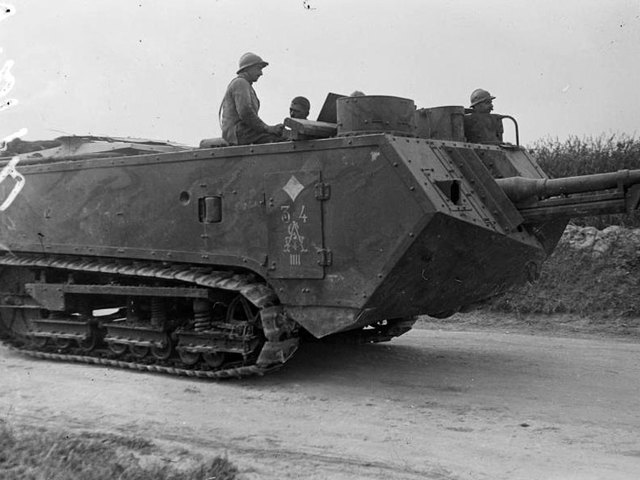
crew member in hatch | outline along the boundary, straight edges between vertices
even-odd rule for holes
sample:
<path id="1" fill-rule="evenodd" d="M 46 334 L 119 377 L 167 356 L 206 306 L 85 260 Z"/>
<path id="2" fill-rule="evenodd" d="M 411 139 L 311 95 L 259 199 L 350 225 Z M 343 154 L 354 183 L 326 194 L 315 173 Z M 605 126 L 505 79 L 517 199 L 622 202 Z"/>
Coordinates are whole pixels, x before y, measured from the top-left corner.
<path id="1" fill-rule="evenodd" d="M 483 89 L 475 89 L 470 96 L 470 113 L 464 116 L 464 126 L 465 136 L 468 142 L 487 144 L 499 144 L 503 143 L 503 130 L 502 119 L 501 115 L 491 114 L 493 107 L 492 101 L 497 97 L 492 96 L 489 92 Z"/>
<path id="2" fill-rule="evenodd" d="M 289 110 L 289 114 L 290 118 L 296 119 L 300 119 L 307 120 L 310 110 L 310 103 L 308 99 L 301 96 L 296 96 L 291 102 Z"/>

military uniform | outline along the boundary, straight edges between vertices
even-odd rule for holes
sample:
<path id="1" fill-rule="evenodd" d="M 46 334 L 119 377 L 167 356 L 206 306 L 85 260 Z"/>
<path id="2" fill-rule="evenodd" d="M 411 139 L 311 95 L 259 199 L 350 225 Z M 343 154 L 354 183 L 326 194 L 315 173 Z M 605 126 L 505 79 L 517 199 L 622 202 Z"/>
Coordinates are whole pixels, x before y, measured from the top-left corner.
<path id="1" fill-rule="evenodd" d="M 491 144 L 496 144 L 503 143 L 503 128 L 501 116 L 488 113 L 472 113 L 464 116 L 464 130 L 467 141 L 472 143 Z"/>
<path id="2" fill-rule="evenodd" d="M 281 138 L 267 131 L 268 125 L 259 118 L 258 113 L 260 106 L 259 100 L 250 82 L 240 73 L 229 85 L 222 102 L 221 109 L 221 118 L 222 136 L 230 145 L 241 145 L 273 142 Z"/>
<path id="3" fill-rule="evenodd" d="M 503 133 L 502 116 L 489 113 L 493 110 L 492 102 L 496 97 L 491 95 L 487 90 L 481 89 L 477 89 L 472 92 L 470 97 L 471 109 L 471 113 L 464 116 L 464 130 L 467 141 L 472 143 L 491 144 L 498 144 L 503 143 Z"/>

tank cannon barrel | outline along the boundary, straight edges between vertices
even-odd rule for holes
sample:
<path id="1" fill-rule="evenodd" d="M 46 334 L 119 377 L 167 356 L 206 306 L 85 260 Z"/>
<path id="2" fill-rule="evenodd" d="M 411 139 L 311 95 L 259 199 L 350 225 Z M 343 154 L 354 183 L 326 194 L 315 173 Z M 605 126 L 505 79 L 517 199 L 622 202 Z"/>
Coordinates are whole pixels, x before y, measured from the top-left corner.
<path id="1" fill-rule="evenodd" d="M 620 187 L 625 189 L 636 184 L 640 184 L 640 170 L 622 170 L 615 172 L 551 179 L 536 179 L 520 177 L 512 177 L 495 180 L 510 200 L 517 203 L 532 198 L 546 198 L 555 196 L 579 193 L 596 192 Z"/>

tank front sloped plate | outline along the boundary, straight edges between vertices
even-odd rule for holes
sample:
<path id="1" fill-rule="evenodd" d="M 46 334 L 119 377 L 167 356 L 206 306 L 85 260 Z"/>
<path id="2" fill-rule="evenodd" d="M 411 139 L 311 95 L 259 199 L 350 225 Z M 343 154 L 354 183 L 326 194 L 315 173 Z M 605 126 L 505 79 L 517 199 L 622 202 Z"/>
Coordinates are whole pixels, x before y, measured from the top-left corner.
<path id="1" fill-rule="evenodd" d="M 542 248 L 523 243 L 513 238 L 440 213 L 433 216 L 416 240 L 396 263 L 364 307 L 375 310 L 375 316 L 380 319 L 422 314 L 435 315 L 454 312 L 465 306 L 481 301 L 526 281 L 526 272 L 529 262 L 541 263 L 547 256 Z"/>
<path id="2" fill-rule="evenodd" d="M 316 187 L 320 181 L 320 171 L 289 171 L 264 174 L 264 178 L 267 201 L 268 245 L 268 266 L 269 276 L 275 278 L 295 278 L 320 279 L 324 277 L 324 267 L 319 260 L 323 250 L 322 213 L 322 202 L 316 198 Z"/>

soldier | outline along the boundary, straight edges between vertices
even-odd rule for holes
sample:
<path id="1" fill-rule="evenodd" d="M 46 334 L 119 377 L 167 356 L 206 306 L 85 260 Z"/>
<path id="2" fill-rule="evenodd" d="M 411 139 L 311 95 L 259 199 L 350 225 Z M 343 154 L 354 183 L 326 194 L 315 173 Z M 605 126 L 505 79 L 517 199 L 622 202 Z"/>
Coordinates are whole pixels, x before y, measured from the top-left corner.
<path id="1" fill-rule="evenodd" d="M 258 115 L 260 103 L 252 86 L 262 75 L 262 69 L 268 65 L 261 57 L 250 52 L 241 56 L 236 78 L 231 81 L 224 96 L 219 112 L 223 138 L 231 145 L 243 145 L 276 142 L 282 140 L 281 135 L 283 128 L 282 124 L 271 126 L 263 122 Z"/>
<path id="2" fill-rule="evenodd" d="M 475 89 L 470 96 L 470 113 L 464 116 L 464 124 L 465 136 L 468 142 L 488 144 L 499 144 L 503 143 L 503 128 L 501 116 L 489 113 L 493 110 L 493 105 L 492 100 L 496 98 L 487 91 L 482 89 Z"/>
<path id="3" fill-rule="evenodd" d="M 310 108 L 310 103 L 308 99 L 301 96 L 296 96 L 291 102 L 289 111 L 290 113 L 290 118 L 298 119 L 302 119 L 306 120 L 309 114 Z"/>

